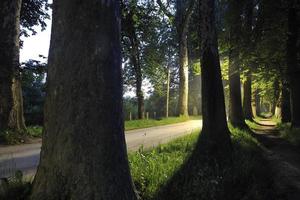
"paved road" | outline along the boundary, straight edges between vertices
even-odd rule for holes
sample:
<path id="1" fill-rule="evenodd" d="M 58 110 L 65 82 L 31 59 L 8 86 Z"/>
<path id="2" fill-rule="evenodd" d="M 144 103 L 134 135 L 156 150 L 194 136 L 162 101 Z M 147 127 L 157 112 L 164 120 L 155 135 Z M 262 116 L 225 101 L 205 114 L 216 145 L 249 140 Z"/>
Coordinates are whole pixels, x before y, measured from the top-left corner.
<path id="1" fill-rule="evenodd" d="M 191 120 L 191 121 L 180 123 L 168 125 L 154 127 L 142 129 L 132 130 L 126 132 L 126 137 L 127 149 L 130 151 L 136 151 L 142 146 L 145 148 L 150 148 L 159 144 L 167 142 L 175 138 L 188 134 L 190 134 L 193 130 L 201 128 L 202 122 L 201 120 Z M 17 170 L 22 170 L 24 174 L 30 175 L 34 174 L 39 161 L 39 157 L 41 145 L 41 141 L 33 144 L 15 145 L 17 146 L 0 147 L 0 178 L 10 176 Z"/>

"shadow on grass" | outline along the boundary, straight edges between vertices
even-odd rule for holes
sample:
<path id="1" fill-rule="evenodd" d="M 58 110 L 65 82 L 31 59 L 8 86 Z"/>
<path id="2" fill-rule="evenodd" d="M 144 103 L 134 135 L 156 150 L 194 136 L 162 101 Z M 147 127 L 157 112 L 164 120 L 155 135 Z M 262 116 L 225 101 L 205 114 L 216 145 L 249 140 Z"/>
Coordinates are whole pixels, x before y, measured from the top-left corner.
<path id="1" fill-rule="evenodd" d="M 165 185 L 161 187 L 159 191 L 155 194 L 153 199 L 158 200 L 195 200 L 199 199 L 212 200 L 256 200 L 275 199 L 273 195 L 273 186 L 272 173 L 270 170 L 269 163 L 263 158 L 261 150 L 252 142 L 250 137 L 246 143 L 243 138 L 236 137 L 233 141 L 233 150 L 232 157 L 220 163 L 215 160 L 211 157 L 203 157 L 199 151 L 194 150 L 192 154 L 173 176 L 168 181 Z"/>

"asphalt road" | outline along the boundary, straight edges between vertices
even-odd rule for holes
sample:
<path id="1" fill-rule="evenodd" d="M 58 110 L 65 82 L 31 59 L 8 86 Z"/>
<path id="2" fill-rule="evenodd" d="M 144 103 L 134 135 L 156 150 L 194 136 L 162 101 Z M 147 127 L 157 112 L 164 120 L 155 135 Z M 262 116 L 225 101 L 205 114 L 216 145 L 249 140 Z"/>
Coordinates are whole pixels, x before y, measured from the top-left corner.
<path id="1" fill-rule="evenodd" d="M 136 151 L 142 146 L 145 148 L 150 148 L 169 141 L 175 138 L 185 135 L 190 134 L 193 130 L 201 128 L 202 124 L 202 120 L 192 120 L 186 122 L 168 125 L 153 127 L 149 128 L 126 131 L 126 139 L 127 147 L 128 151 Z M 41 141 L 37 141 L 36 143 L 10 146 L 4 146 L 0 147 L 0 178 L 12 176 L 16 170 L 21 170 L 25 174 L 30 176 L 35 174 L 36 169 L 39 162 L 39 158 L 41 145 Z"/>

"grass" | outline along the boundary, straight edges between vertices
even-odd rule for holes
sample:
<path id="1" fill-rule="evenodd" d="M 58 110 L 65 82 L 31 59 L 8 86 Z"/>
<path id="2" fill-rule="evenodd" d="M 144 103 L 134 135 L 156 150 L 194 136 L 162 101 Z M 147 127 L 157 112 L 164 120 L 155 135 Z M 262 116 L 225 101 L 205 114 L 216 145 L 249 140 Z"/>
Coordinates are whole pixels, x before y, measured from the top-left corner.
<path id="1" fill-rule="evenodd" d="M 173 141 L 167 144 L 161 145 L 149 151 L 145 151 L 141 149 L 136 153 L 129 154 L 130 165 L 133 179 L 140 196 L 145 200 L 156 199 L 187 199 L 220 199 L 224 200 L 228 199 L 232 200 L 237 199 L 270 199 L 273 184 L 267 161 L 263 158 L 260 143 L 247 132 L 237 129 L 231 127 L 233 147 L 233 153 L 232 162 L 224 167 L 220 167 L 217 163 L 213 164 L 198 162 L 193 166 L 189 172 L 184 171 L 181 173 L 182 167 L 188 159 L 191 154 L 198 137 L 198 131 L 192 134 Z"/>
<path id="2" fill-rule="evenodd" d="M 158 120 L 152 119 L 137 120 L 125 121 L 125 130 L 130 130 L 144 128 L 152 127 L 156 126 L 172 124 L 177 123 L 183 122 L 194 119 L 201 119 L 201 117 L 199 116 L 195 116 L 185 117 L 181 116 L 179 117 L 175 117 L 163 118 Z"/>
<path id="3" fill-rule="evenodd" d="M 288 141 L 294 145 L 299 146 L 300 146 L 300 129 L 292 129 L 291 127 L 291 123 L 279 123 L 278 122 L 277 127 L 279 131 L 280 136 Z"/>
<path id="4" fill-rule="evenodd" d="M 135 185 L 140 197 L 145 200 L 163 199 L 174 200 L 210 199 L 215 200 L 255 200 L 274 199 L 272 195 L 273 191 L 273 186 L 272 175 L 269 169 L 269 164 L 263 157 L 259 142 L 251 136 L 248 132 L 237 129 L 230 126 L 233 148 L 233 152 L 230 163 L 222 166 L 215 162 L 204 162 L 199 158 L 198 162 L 195 162 L 190 171 L 184 171 L 184 166 L 192 154 L 200 131 L 198 130 L 189 135 L 174 140 L 166 144 L 159 145 L 159 146 L 150 150 L 145 150 L 141 148 L 136 152 L 129 154 L 129 161 L 132 175 Z M 21 195 L 28 194 L 28 190 L 31 186 L 27 181 L 20 185 L 12 186 L 14 193 L 9 190 L 5 190 L 10 194 Z M 16 188 L 22 188 L 17 191 Z M 19 198 L 10 198 L 14 200 Z"/>
<path id="5" fill-rule="evenodd" d="M 8 145 L 20 144 L 24 143 L 30 138 L 38 138 L 42 137 L 42 132 L 43 128 L 40 126 L 31 126 L 27 127 L 26 131 L 21 132 L 17 132 L 12 130 L 8 130 L 0 132 L 0 143 L 3 144 L 10 144 Z"/>

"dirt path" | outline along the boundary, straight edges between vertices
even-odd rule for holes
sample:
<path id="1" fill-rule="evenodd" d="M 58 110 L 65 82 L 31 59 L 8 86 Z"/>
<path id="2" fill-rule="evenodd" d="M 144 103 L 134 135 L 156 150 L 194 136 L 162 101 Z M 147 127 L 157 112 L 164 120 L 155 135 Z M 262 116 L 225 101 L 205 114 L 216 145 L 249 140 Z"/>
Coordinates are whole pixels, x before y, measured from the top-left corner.
<path id="1" fill-rule="evenodd" d="M 267 119 L 257 122 L 258 128 L 254 129 L 254 135 L 263 145 L 266 151 L 267 159 L 270 161 L 274 175 L 276 191 L 278 199 L 287 200 L 300 200 L 300 148 L 295 146 L 294 146 L 279 136 L 279 133 L 275 126 L 275 123 Z"/>

